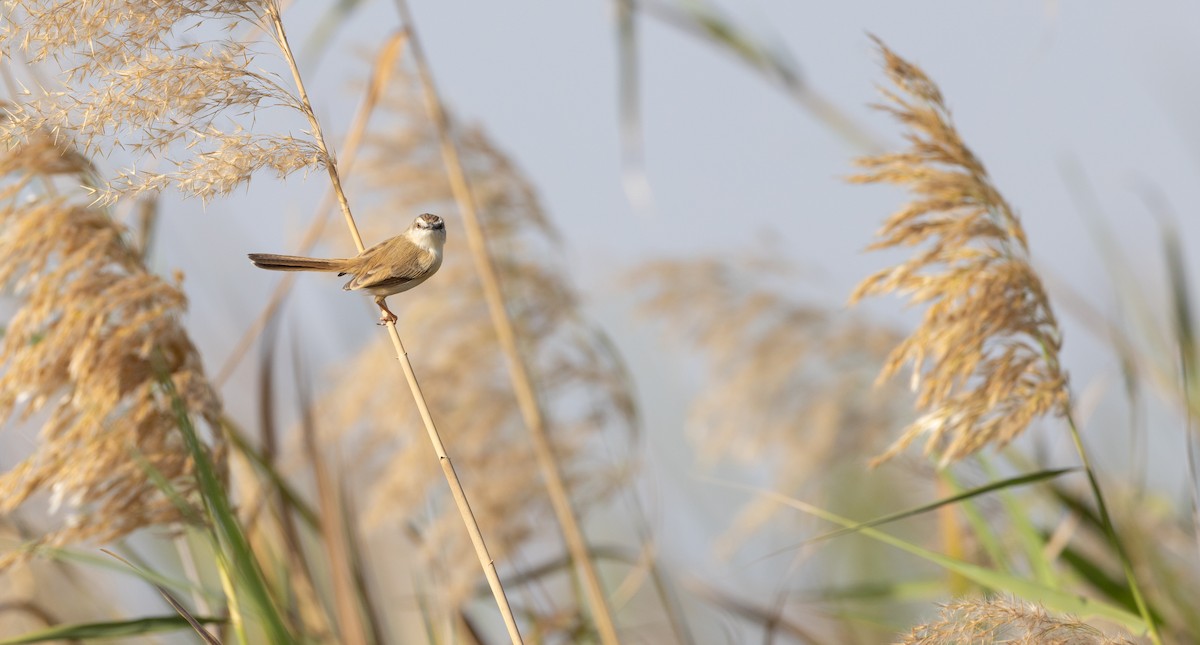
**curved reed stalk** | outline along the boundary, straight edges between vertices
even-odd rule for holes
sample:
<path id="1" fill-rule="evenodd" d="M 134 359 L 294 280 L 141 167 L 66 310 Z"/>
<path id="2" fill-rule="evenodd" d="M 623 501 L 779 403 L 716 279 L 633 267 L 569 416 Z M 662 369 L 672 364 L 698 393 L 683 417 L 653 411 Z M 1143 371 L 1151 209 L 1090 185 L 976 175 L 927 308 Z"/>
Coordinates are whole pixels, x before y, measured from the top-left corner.
<path id="1" fill-rule="evenodd" d="M 465 224 L 468 241 L 496 332 L 507 359 L 507 365 L 514 390 L 531 439 L 537 464 L 545 480 L 546 488 L 568 550 L 582 580 L 586 597 L 602 643 L 612 645 L 620 642 L 603 587 L 590 556 L 588 545 L 574 512 L 547 430 L 535 387 L 519 347 L 514 325 L 505 307 L 504 297 L 494 263 L 487 246 L 468 179 L 449 128 L 449 122 L 431 74 L 418 33 L 406 0 L 395 0 L 403 23 L 409 36 L 412 55 L 422 84 L 429 113 L 439 133 L 443 158 L 452 189 Z"/>
<path id="2" fill-rule="evenodd" d="M 402 341 L 393 322 L 388 322 L 387 330 L 416 404 L 456 504 L 469 533 L 478 558 L 513 643 L 523 643 L 522 638 L 495 567 L 460 481 L 430 413 Z M 317 119 L 309 101 L 283 26 L 277 1 L 268 2 L 267 14 L 273 25 L 282 52 L 292 72 L 304 111 L 310 122 L 314 138 L 328 161 L 325 165 L 348 228 L 360 253 L 365 248 L 350 210 L 335 163 L 326 145 Z"/>
<path id="3" fill-rule="evenodd" d="M 377 54 L 366 92 L 343 143 L 340 170 L 348 171 L 353 168 L 371 115 L 377 106 L 398 61 L 398 52 L 402 51 L 407 37 L 401 32 L 391 36 Z M 298 277 L 298 273 L 287 273 L 279 280 L 259 314 L 238 340 L 213 379 L 215 385 L 220 388 L 231 376 L 282 304 Z M 293 255 L 308 255 L 323 233 L 328 219 L 327 213 L 335 197 L 332 188 L 322 198 L 314 212 L 313 217 Z"/>

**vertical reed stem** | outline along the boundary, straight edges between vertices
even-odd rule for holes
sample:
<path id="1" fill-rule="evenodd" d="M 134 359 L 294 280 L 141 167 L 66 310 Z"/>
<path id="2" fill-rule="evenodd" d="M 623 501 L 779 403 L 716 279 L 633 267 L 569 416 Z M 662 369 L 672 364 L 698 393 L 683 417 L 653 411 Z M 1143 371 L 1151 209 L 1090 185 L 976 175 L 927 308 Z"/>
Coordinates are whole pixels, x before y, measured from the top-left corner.
<path id="1" fill-rule="evenodd" d="M 424 96 L 429 113 L 438 131 L 443 159 L 453 193 L 462 215 L 468 243 L 480 278 L 490 314 L 500 342 L 520 409 L 530 436 L 536 461 L 545 481 L 548 495 L 560 527 L 566 547 L 582 579 L 585 593 L 601 642 L 605 645 L 616 645 L 619 641 L 613 618 L 584 536 L 574 513 L 553 448 L 548 436 L 535 388 L 520 350 L 514 325 L 506 309 L 498 275 L 488 248 L 468 180 L 451 133 L 447 115 L 439 96 L 406 0 L 395 1 L 409 39 L 410 50 L 424 90 Z"/>

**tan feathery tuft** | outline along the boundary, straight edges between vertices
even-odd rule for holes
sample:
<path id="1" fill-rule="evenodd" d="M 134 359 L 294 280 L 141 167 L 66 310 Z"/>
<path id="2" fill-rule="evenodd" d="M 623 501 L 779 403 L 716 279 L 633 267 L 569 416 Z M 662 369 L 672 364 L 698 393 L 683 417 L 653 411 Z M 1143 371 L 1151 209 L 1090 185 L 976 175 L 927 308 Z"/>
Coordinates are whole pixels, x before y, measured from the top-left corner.
<path id="1" fill-rule="evenodd" d="M 862 453 L 879 449 L 881 442 L 898 425 L 911 401 L 898 387 L 871 388 L 877 366 L 901 337 L 890 329 L 795 300 L 774 283 L 788 278 L 790 271 L 775 261 L 736 262 L 714 256 L 689 259 L 652 261 L 630 270 L 624 282 L 638 296 L 640 312 L 662 323 L 668 339 L 684 339 L 701 352 L 707 364 L 705 382 L 690 409 L 690 424 L 697 453 L 707 461 L 730 460 L 757 464 L 772 474 L 772 489 L 797 493 L 808 483 L 821 480 L 840 464 L 853 463 L 858 468 Z M 776 502 L 763 498 L 750 503 L 718 546 L 725 553 L 778 513 Z"/>
<path id="2" fill-rule="evenodd" d="M 187 303 L 180 289 L 146 270 L 136 252 L 128 247 L 118 226 L 103 211 L 75 204 L 65 197 L 37 196 L 34 173 L 13 176 L 0 195 L 0 285 L 12 286 L 22 301 L 7 326 L 0 349 L 0 420 L 13 418 L 40 424 L 39 439 L 31 454 L 0 478 L 0 513 L 12 512 L 37 493 L 50 495 L 51 510 L 66 509 L 66 520 L 41 541 L 56 546 L 83 540 L 110 541 L 143 527 L 179 521 L 183 513 L 147 472 L 151 468 L 185 500 L 196 489 L 191 459 L 183 443 L 171 398 L 163 392 L 160 379 L 170 379 L 193 420 L 216 424 L 221 408 L 201 369 L 199 356 L 179 320 Z M 14 159 L 29 159 L 38 173 L 46 171 L 46 154 L 23 155 L 19 146 L 9 149 Z M 63 154 L 63 164 L 72 164 L 73 154 Z"/>
<path id="3" fill-rule="evenodd" d="M 87 0 L 7 0 L 6 25 L 0 32 L 0 46 L 12 61 L 23 56 L 34 65 L 57 67 L 58 77 L 6 109 L 8 118 L 0 122 L 0 138 L 17 142 L 43 131 L 89 155 L 110 155 L 118 149 L 132 156 L 131 165 L 97 188 L 96 200 L 105 203 L 170 186 L 205 200 L 226 194 L 247 182 L 257 170 L 270 170 L 281 177 L 300 170 L 325 167 L 330 161 L 316 142 L 282 133 L 268 134 L 252 132 L 249 127 L 269 114 L 276 123 L 289 112 L 307 118 L 309 109 L 271 72 L 261 68 L 271 60 L 238 37 L 275 33 L 261 25 L 276 0 Z M 165 165 L 161 170 L 137 169 L 141 166 Z"/>
<path id="4" fill-rule="evenodd" d="M 784 277 L 778 266 L 761 263 L 750 265 L 712 257 L 648 262 L 629 272 L 624 282 L 638 294 L 640 312 L 665 324 L 671 338 L 684 339 L 703 352 L 709 363 L 710 384 L 692 409 L 692 421 L 699 432 L 695 438 L 699 454 L 710 459 L 729 458 L 748 462 L 771 456 L 786 460 L 794 478 L 806 478 L 832 461 L 877 442 L 899 417 L 899 393 L 871 391 L 874 367 L 901 338 L 891 330 L 838 314 L 820 306 L 803 304 L 774 287 L 771 279 Z"/>
<path id="5" fill-rule="evenodd" d="M 962 600 L 943 606 L 937 621 L 915 627 L 899 642 L 903 645 L 984 645 L 998 643 L 1013 645 L 1133 645 L 1135 641 L 1125 636 L 1110 636 L 1089 625 L 1072 618 L 1052 615 L 1039 605 L 1001 598 Z"/>
<path id="6" fill-rule="evenodd" d="M 1024 231 L 1015 213 L 992 182 L 982 164 L 960 139 L 938 87 L 917 67 L 905 61 L 878 41 L 888 76 L 898 91 L 880 89 L 889 104 L 878 106 L 908 127 L 908 150 L 858 159 L 865 172 L 850 179 L 856 183 L 889 183 L 906 187 L 915 198 L 887 220 L 870 249 L 917 248 L 910 260 L 870 276 L 857 287 L 850 301 L 887 293 L 905 294 L 913 305 L 927 305 L 921 326 L 893 350 L 879 378 L 885 380 L 910 362 L 918 408 L 926 411 L 876 463 L 893 457 L 920 436 L 927 435 L 926 454 L 939 453 L 942 465 L 964 458 L 987 445 L 1004 446 L 1042 415 L 1064 413 L 1069 403 L 1067 376 L 1059 365 L 1060 332 L 1042 283 L 1029 261 Z"/>

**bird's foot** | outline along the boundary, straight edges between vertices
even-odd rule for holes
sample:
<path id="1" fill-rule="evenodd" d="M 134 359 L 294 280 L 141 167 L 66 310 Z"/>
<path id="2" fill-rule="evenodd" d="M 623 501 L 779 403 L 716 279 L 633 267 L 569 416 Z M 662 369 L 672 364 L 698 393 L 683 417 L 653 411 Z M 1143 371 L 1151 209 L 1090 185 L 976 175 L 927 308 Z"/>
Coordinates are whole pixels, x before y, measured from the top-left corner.
<path id="1" fill-rule="evenodd" d="M 379 325 L 395 324 L 398 319 L 396 315 L 392 312 L 391 312 L 381 298 L 376 300 L 376 302 L 381 309 Z"/>

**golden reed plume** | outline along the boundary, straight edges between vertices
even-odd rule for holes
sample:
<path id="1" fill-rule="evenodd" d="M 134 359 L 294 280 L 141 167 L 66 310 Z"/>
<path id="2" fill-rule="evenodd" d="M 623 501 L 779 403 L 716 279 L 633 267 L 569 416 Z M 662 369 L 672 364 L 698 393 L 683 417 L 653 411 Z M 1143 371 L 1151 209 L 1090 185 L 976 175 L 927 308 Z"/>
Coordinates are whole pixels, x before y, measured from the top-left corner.
<path id="1" fill-rule="evenodd" d="M 12 286 L 22 301 L 6 327 L 0 354 L 0 419 L 36 420 L 40 427 L 38 443 L 22 461 L 0 477 L 0 514 L 12 512 L 37 493 L 49 494 L 52 512 L 65 508 L 67 518 L 41 542 L 60 545 L 86 539 L 109 542 L 142 527 L 178 521 L 185 513 L 161 487 L 164 481 L 185 501 L 196 488 L 192 463 L 182 439 L 173 400 L 161 386 L 169 378 L 192 420 L 215 424 L 221 409 L 202 371 L 199 357 L 179 319 L 187 304 L 181 289 L 149 272 L 123 238 L 123 231 L 104 211 L 36 192 L 51 185 L 51 174 L 82 174 L 89 169 L 78 154 L 65 150 L 46 133 L 37 133 L 25 142 L 8 140 L 0 164 L 10 171 L 0 197 L 0 285 Z M 9 562 L 21 555 L 11 554 L 0 562 Z"/>
<path id="2" fill-rule="evenodd" d="M 927 305 L 921 326 L 893 351 L 879 378 L 884 380 L 912 362 L 912 387 L 917 394 L 917 407 L 926 411 L 876 463 L 893 457 L 922 435 L 927 435 L 926 454 L 937 453 L 943 465 L 963 458 L 988 445 L 1002 446 L 1018 436 L 1038 416 L 1064 413 L 1069 402 L 1067 377 L 1059 365 L 1060 333 L 1041 281 L 1029 261 L 1025 235 L 1016 214 L 991 181 L 983 165 L 959 137 L 938 87 L 917 67 L 905 61 L 877 40 L 884 58 L 885 69 L 896 90 L 880 89 L 888 104 L 878 106 L 909 128 L 907 151 L 864 157 L 856 162 L 867 171 L 850 179 L 856 183 L 889 183 L 906 187 L 915 198 L 887 220 L 870 249 L 920 248 L 912 259 L 866 278 L 853 293 L 851 301 L 886 293 L 904 294 L 911 303 Z"/>
<path id="3" fill-rule="evenodd" d="M 29 139 L 37 131 L 51 132 L 85 154 L 108 156 L 118 149 L 133 158 L 113 179 L 94 186 L 96 201 L 107 203 L 172 186 L 184 194 L 210 200 L 246 184 L 254 173 L 264 169 L 282 177 L 300 170 L 323 168 L 330 163 L 329 155 L 308 138 L 254 131 L 255 122 L 300 123 L 310 109 L 272 74 L 263 70 L 271 57 L 238 36 L 274 34 L 265 25 L 276 0 L 176 0 L 169 3 L 145 0 L 16 0 L 5 4 L 5 29 L 0 30 L 0 45 L 11 60 L 58 68 L 56 80 L 33 74 L 26 84 L 41 89 L 6 111 L 8 118 L 0 122 L 0 139 Z M 157 170 L 135 169 L 138 162 Z"/>

